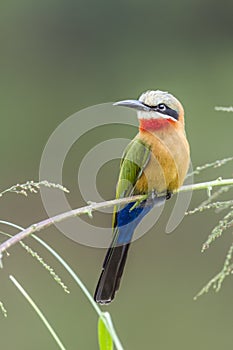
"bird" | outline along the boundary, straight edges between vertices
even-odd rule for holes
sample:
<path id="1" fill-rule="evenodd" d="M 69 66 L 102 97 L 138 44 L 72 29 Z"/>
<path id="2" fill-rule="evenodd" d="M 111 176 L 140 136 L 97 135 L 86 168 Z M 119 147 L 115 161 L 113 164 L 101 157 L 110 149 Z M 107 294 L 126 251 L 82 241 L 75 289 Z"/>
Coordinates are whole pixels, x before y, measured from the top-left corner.
<path id="1" fill-rule="evenodd" d="M 113 232 L 113 236 L 111 244 L 107 251 L 101 272 L 94 295 L 94 300 L 100 304 L 107 304 L 111 303 L 115 296 L 116 292 L 119 288 L 129 249 L 135 229 L 140 222 L 149 212 L 153 207 L 160 204 L 171 197 L 173 193 L 183 184 L 189 167 L 190 159 L 190 149 L 185 130 L 184 121 L 184 110 L 180 101 L 171 94 L 165 91 L 155 90 L 148 90 L 140 95 L 139 99 L 135 100 L 124 100 L 114 103 L 115 106 L 121 106 L 131 108 L 137 111 L 137 115 L 139 123 L 139 131 L 132 141 L 127 146 L 123 154 L 120 164 L 119 176 L 116 188 L 116 199 L 138 195 L 146 195 L 148 198 L 141 201 L 135 201 L 127 204 L 115 206 L 113 212 L 113 218 L 112 222 Z"/>

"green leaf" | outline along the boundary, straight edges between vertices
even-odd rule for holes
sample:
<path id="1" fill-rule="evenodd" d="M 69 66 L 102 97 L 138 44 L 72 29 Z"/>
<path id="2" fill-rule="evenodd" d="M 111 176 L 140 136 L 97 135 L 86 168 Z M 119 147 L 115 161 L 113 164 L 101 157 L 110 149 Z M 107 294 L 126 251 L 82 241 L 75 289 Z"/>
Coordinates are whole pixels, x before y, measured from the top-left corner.
<path id="1" fill-rule="evenodd" d="M 106 327 L 105 324 L 101 318 L 102 317 L 99 317 L 98 324 L 98 334 L 99 346 L 100 350 L 113 350 L 113 342 L 111 336 Z"/>

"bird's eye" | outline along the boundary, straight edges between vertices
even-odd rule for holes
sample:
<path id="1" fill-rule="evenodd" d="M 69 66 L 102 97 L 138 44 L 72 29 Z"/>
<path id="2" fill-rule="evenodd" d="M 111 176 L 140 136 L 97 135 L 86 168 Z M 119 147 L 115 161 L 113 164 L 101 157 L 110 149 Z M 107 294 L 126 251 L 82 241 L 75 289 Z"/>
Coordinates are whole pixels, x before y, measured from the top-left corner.
<path id="1" fill-rule="evenodd" d="M 157 106 L 158 110 L 163 111 L 167 110 L 166 109 L 166 105 L 162 103 Z"/>

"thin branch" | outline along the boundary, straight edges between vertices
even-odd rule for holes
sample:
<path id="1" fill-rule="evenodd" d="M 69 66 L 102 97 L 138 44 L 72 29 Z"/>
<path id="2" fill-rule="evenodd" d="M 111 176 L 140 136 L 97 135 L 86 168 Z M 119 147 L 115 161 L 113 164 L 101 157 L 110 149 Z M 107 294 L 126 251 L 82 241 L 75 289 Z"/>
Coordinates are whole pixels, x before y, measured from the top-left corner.
<path id="1" fill-rule="evenodd" d="M 21 241 L 18 242 L 21 244 L 21 245 L 26 251 L 27 252 L 41 264 L 43 268 L 44 268 L 48 271 L 51 276 L 58 284 L 63 289 L 65 293 L 69 294 L 71 292 L 67 289 L 69 288 L 63 283 L 61 279 L 50 265 L 47 263 L 45 261 L 39 254 L 30 247 Z M 19 231 L 25 230 L 24 229 L 24 228 L 18 225 L 6 221 L 0 220 L 0 224 L 8 225 L 9 226 L 14 227 Z M 5 232 L 0 231 L 0 234 L 2 234 L 9 237 L 11 237 L 13 236 Z M 33 237 L 36 239 L 39 237 L 35 236 L 32 233 L 31 237 Z M 1 309 L 1 305 L 0 303 L 0 307 Z"/>
<path id="2" fill-rule="evenodd" d="M 227 157 L 229 158 L 220 159 L 222 160 L 217 160 L 213 162 L 204 164 L 205 165 L 198 166 L 191 172 L 186 175 L 186 178 L 188 178 L 194 175 L 198 175 L 202 172 L 201 171 L 205 170 L 209 168 L 216 168 L 220 167 L 233 160 L 233 157 Z"/>
<path id="3" fill-rule="evenodd" d="M 112 207 L 118 205 L 126 204 L 131 202 L 140 201 L 147 198 L 147 196 L 143 195 L 136 196 L 118 199 L 98 203 L 92 202 L 86 206 L 69 211 L 44 220 L 40 222 L 33 224 L 27 228 L 21 231 L 17 234 L 4 242 L 0 246 L 0 260 L 2 257 L 2 253 L 12 246 L 33 233 L 41 231 L 43 229 L 47 228 L 53 224 L 64 220 L 72 217 L 79 216 L 85 214 L 91 216 L 93 211 L 104 208 Z M 233 185 L 233 179 L 226 179 L 218 178 L 217 180 L 196 184 L 183 186 L 175 193 L 184 192 L 198 190 L 206 189 L 210 191 L 213 187 L 220 186 L 226 186 Z M 164 197 L 164 193 L 160 195 Z"/>
<path id="4" fill-rule="evenodd" d="M 231 244 L 230 248 L 227 254 L 222 270 L 209 281 L 197 294 L 194 298 L 194 300 L 197 300 L 197 298 L 205 293 L 207 293 L 211 287 L 217 292 L 221 289 L 222 284 L 225 278 L 232 273 L 233 268 L 233 264 L 232 263 L 230 264 L 231 258 L 232 260 L 233 248 L 233 244 Z"/>
<path id="5" fill-rule="evenodd" d="M 87 288 L 78 276 L 65 260 L 50 246 L 40 238 L 35 235 L 30 235 L 45 248 L 58 260 L 71 276 L 83 292 L 94 309 L 99 317 L 100 318 L 102 319 L 110 334 L 115 345 L 117 350 L 123 350 L 123 347 L 112 323 L 110 315 L 106 318 L 106 313 L 101 311 L 100 307 L 98 305 L 94 300 Z M 19 230 L 23 230 L 24 229 L 15 224 L 2 221 L 0 221 L 0 223 L 3 223 L 11 226 L 14 227 Z M 3 313 L 6 318 L 7 314 L 5 309 L 2 303 L 0 301 L 0 309 Z"/>
<path id="6" fill-rule="evenodd" d="M 4 242 L 0 246 L 0 260 L 1 258 L 1 254 L 5 251 L 10 247 L 33 233 L 41 231 L 41 230 L 49 227 L 53 224 L 64 220 L 72 217 L 79 216 L 83 214 L 86 214 L 90 216 L 93 211 L 104 208 L 112 207 L 119 204 L 125 204 L 139 200 L 140 200 L 146 196 L 138 195 L 139 196 L 130 197 L 114 200 L 107 201 L 98 203 L 92 202 L 89 205 L 79 208 L 63 213 L 57 215 L 53 217 L 48 218 L 37 223 L 33 224 L 27 228 L 21 231 L 20 232 Z M 232 182 L 233 184 L 233 179 Z"/>
<path id="7" fill-rule="evenodd" d="M 233 185 L 233 179 L 222 179 L 221 177 L 215 180 L 201 183 L 190 185 L 182 186 L 178 191 L 177 189 L 176 193 L 181 192 L 186 192 L 190 191 L 199 190 L 205 189 L 210 190 L 214 187 L 223 186 L 228 186 Z"/>
<path id="8" fill-rule="evenodd" d="M 34 235 L 33 236 L 34 240 L 35 239 L 47 249 L 62 265 L 68 272 L 83 292 L 94 309 L 100 318 L 102 319 L 111 335 L 112 339 L 115 344 L 117 350 L 123 350 L 123 347 L 111 321 L 111 317 L 106 317 L 106 313 L 101 311 L 100 307 L 98 305 L 94 300 L 87 288 L 75 272 L 71 268 L 65 260 L 52 248 L 46 243 L 38 237 Z"/>
<path id="9" fill-rule="evenodd" d="M 233 106 L 226 107 L 220 106 L 216 106 L 215 109 L 217 111 L 232 112 L 233 112 Z"/>
<path id="10" fill-rule="evenodd" d="M 1 192 L 0 193 L 0 197 L 1 197 L 7 193 L 13 193 L 20 194 L 26 196 L 29 194 L 27 193 L 38 193 L 38 191 L 42 186 L 50 188 L 57 189 L 61 190 L 67 193 L 70 191 L 63 186 L 59 184 L 53 183 L 46 180 L 35 182 L 32 180 L 30 180 L 25 183 L 21 184 L 18 184 L 14 185 L 7 189 Z"/>
<path id="11" fill-rule="evenodd" d="M 3 303 L 3 302 L 0 301 L 0 309 L 4 317 L 7 317 L 7 311 Z"/>
<path id="12" fill-rule="evenodd" d="M 202 252 L 203 252 L 210 247 L 208 246 L 216 239 L 222 235 L 223 231 L 227 229 L 232 226 L 233 220 L 233 211 L 230 211 L 220 220 L 217 226 L 215 226 L 211 233 L 208 237 L 206 241 L 203 245 L 202 248 Z"/>
<path id="13" fill-rule="evenodd" d="M 36 304 L 25 290 L 21 285 L 15 278 L 14 276 L 10 275 L 9 277 L 10 279 L 29 303 L 40 318 L 44 324 L 55 341 L 60 349 L 65 350 L 67 350 L 66 349 L 50 324 L 42 312 Z"/>

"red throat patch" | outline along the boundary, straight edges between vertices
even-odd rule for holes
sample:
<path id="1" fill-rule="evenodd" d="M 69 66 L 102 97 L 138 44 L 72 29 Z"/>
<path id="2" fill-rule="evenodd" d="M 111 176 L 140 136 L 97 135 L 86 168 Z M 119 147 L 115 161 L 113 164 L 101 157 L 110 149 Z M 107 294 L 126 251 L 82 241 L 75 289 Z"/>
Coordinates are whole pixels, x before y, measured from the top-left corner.
<path id="1" fill-rule="evenodd" d="M 140 119 L 139 124 L 140 122 L 139 128 L 141 131 L 146 130 L 151 130 L 151 131 L 160 129 L 165 128 L 172 124 L 174 125 L 176 122 L 171 119 L 159 118 L 160 119 L 155 118 L 152 118 L 148 119 Z"/>

